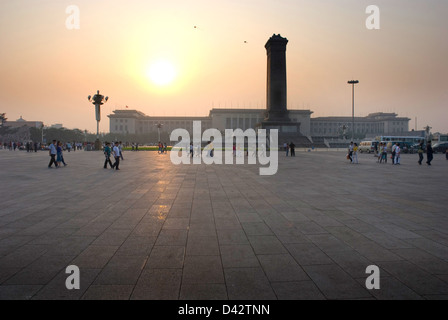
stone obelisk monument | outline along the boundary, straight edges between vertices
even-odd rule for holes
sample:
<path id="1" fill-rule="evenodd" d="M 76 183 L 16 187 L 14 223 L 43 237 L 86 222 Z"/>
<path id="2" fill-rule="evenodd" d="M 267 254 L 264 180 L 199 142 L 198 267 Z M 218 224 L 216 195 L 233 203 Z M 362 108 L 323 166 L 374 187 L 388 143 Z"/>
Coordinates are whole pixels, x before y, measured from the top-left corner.
<path id="1" fill-rule="evenodd" d="M 279 34 L 277 35 L 274 34 L 267 42 L 265 46 L 267 55 L 267 96 L 266 109 L 267 107 L 266 117 L 261 124 L 264 129 L 279 129 L 279 137 L 282 132 L 287 133 L 299 133 L 300 123 L 291 122 L 287 109 L 287 89 L 286 66 L 286 47 L 288 40 Z"/>

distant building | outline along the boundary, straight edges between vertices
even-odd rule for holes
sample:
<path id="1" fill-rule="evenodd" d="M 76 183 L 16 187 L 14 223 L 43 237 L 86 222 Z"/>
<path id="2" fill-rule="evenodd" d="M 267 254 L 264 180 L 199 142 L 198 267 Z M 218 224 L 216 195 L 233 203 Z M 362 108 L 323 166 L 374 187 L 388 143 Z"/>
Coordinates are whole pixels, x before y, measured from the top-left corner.
<path id="1" fill-rule="evenodd" d="M 258 124 L 265 118 L 266 109 L 218 109 L 214 108 L 209 112 L 209 116 L 197 117 L 175 116 L 153 117 L 136 110 L 116 110 L 111 114 L 107 116 L 110 118 L 110 133 L 133 134 L 143 134 L 157 131 L 157 124 L 161 123 L 163 126 L 161 130 L 169 133 L 173 130 L 179 128 L 185 129 L 192 134 L 193 121 L 201 121 L 201 129 L 203 131 L 209 128 L 215 128 L 222 132 L 226 129 L 235 129 L 239 128 L 243 130 L 251 129 L 256 129 Z M 310 135 L 310 116 L 312 112 L 308 110 L 290 110 L 289 115 L 293 122 L 302 123 L 300 128 L 302 135 Z"/>
<path id="2" fill-rule="evenodd" d="M 156 116 L 158 117 L 148 116 L 141 112 L 136 110 L 115 110 L 112 114 L 108 115 L 110 122 L 110 133 L 131 134 L 144 134 L 158 131 L 157 126 L 159 124 L 164 124 L 160 131 L 170 132 L 175 129 L 180 128 L 186 129 L 192 134 L 193 121 L 201 121 L 202 129 L 203 130 L 211 127 L 210 118 L 208 117 L 181 117 L 183 116 L 166 117 Z"/>
<path id="3" fill-rule="evenodd" d="M 48 128 L 61 129 L 63 128 L 63 124 L 53 124 Z"/>
<path id="4" fill-rule="evenodd" d="M 385 113 L 380 112 L 376 113 L 372 113 L 365 117 L 355 117 L 354 120 L 355 135 L 364 135 L 367 137 L 373 137 L 381 135 L 401 135 L 409 131 L 409 121 L 412 119 L 405 117 L 400 117 L 395 113 Z M 311 129 L 311 136 L 315 137 L 336 138 L 342 136 L 343 126 L 346 126 L 346 133 L 352 133 L 352 116 L 342 117 L 334 116 L 336 117 L 322 117 L 312 118 L 310 123 Z"/>
<path id="5" fill-rule="evenodd" d="M 157 124 L 163 124 L 161 131 L 170 133 L 173 129 L 182 128 L 192 133 L 192 127 L 193 121 L 201 121 L 201 129 L 216 128 L 222 132 L 226 129 L 240 129 L 245 130 L 251 128 L 255 129 L 265 117 L 266 109 L 228 109 L 212 108 L 208 116 L 198 117 L 174 116 L 148 116 L 138 110 L 116 110 L 108 116 L 110 120 L 110 133 L 141 134 L 157 132 Z M 312 110 L 289 110 L 289 117 L 293 122 L 300 123 L 300 131 L 302 135 L 315 138 L 342 138 L 343 128 L 346 125 L 346 135 L 351 133 L 352 120 L 351 116 L 343 117 L 323 117 L 311 118 Z M 370 137 L 382 135 L 405 135 L 409 130 L 409 117 L 400 117 L 395 113 L 372 113 L 365 117 L 355 117 L 355 134 Z"/>
<path id="6" fill-rule="evenodd" d="M 30 127 L 39 128 L 39 129 L 43 126 L 43 122 L 41 121 L 27 121 L 20 116 L 20 118 L 15 121 L 5 121 L 4 125 L 5 127 L 9 127 L 16 128 L 26 126 L 26 127 Z"/>

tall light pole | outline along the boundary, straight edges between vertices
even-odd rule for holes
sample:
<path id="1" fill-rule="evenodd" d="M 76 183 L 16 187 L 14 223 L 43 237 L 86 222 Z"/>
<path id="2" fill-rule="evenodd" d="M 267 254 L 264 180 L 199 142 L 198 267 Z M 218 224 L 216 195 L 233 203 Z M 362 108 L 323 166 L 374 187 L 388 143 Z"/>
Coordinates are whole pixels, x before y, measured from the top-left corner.
<path id="1" fill-rule="evenodd" d="M 352 85 L 352 142 L 354 139 L 354 129 L 355 131 L 354 122 L 354 85 L 359 83 L 359 81 L 357 80 L 351 80 L 347 83 Z"/>
<path id="2" fill-rule="evenodd" d="M 97 92 L 92 98 L 89 94 L 88 99 L 93 104 L 95 105 L 95 112 L 97 124 L 97 138 L 95 142 L 95 150 L 100 150 L 99 131 L 99 123 L 101 119 L 100 106 L 106 102 L 108 101 L 108 96 L 104 97 L 102 94 L 101 96 L 98 89 Z"/>
<path id="3" fill-rule="evenodd" d="M 156 124 L 158 131 L 158 142 L 160 142 L 160 130 L 163 126 L 163 124 L 159 123 L 157 124 Z"/>

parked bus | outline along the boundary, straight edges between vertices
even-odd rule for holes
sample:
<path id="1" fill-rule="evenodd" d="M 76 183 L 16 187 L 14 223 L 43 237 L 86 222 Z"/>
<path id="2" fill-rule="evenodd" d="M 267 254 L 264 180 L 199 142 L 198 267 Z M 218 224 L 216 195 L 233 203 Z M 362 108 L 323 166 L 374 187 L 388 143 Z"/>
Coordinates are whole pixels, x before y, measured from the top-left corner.
<path id="1" fill-rule="evenodd" d="M 379 142 L 386 143 L 387 145 L 387 151 L 390 152 L 393 145 L 398 142 L 406 154 L 408 151 L 412 152 L 421 142 L 425 142 L 425 138 L 420 136 L 379 136 L 374 139 Z"/>

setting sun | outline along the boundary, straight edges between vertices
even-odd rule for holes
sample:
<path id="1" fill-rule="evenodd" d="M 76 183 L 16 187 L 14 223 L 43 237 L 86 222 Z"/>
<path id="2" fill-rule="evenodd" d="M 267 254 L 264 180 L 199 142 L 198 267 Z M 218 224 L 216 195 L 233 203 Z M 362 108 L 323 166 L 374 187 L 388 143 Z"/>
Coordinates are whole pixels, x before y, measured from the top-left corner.
<path id="1" fill-rule="evenodd" d="M 148 70 L 147 74 L 150 80 L 155 84 L 160 86 L 164 86 L 169 84 L 173 82 L 176 77 L 177 73 L 173 64 L 168 61 L 164 60 L 160 60 L 151 64 Z"/>

